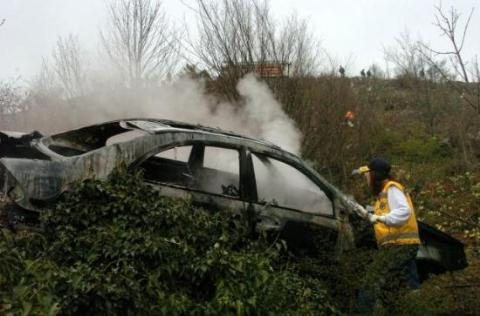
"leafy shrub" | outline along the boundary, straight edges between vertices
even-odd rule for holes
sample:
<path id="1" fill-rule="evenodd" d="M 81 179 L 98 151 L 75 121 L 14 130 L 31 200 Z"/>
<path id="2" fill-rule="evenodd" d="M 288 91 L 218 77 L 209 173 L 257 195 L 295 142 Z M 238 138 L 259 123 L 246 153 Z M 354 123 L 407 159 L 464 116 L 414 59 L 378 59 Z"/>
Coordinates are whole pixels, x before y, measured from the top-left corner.
<path id="1" fill-rule="evenodd" d="M 480 206 L 478 196 L 480 196 L 480 179 L 472 173 L 467 172 L 438 181 L 430 183 L 423 188 L 416 197 L 417 208 L 422 218 L 427 219 L 430 223 L 435 224 L 437 228 L 446 230 L 450 232 L 464 233 L 466 237 L 475 237 L 480 240 L 478 232 L 480 225 L 480 214 L 478 210 Z"/>
<path id="2" fill-rule="evenodd" d="M 436 161 L 441 161 L 452 156 L 451 148 L 446 144 L 442 143 L 437 137 L 432 137 L 426 138 L 421 135 L 406 137 L 404 134 L 397 131 L 388 131 L 376 136 L 375 140 L 378 145 L 377 150 L 387 157 L 394 157 L 403 161 L 411 163 L 426 163 L 430 164 Z"/>
<path id="3" fill-rule="evenodd" d="M 270 243 L 264 235 L 252 240 L 246 220 L 227 212 L 212 213 L 193 206 L 190 201 L 176 200 L 160 196 L 158 192 L 143 183 L 141 175 L 129 175 L 124 172 L 117 172 L 106 182 L 90 180 L 80 183 L 74 192 L 66 194 L 61 202 L 53 209 L 47 211 L 40 217 L 41 233 L 28 232 L 13 234 L 5 230 L 0 243 L 0 314 L 7 314 L 133 314 L 166 314 L 170 315 L 189 314 L 201 315 L 206 314 L 335 314 L 336 310 L 319 279 L 300 274 L 284 253 L 282 243 Z"/>
<path id="4" fill-rule="evenodd" d="M 76 190 L 65 195 L 55 208 L 47 211 L 40 218 L 41 232 L 23 231 L 15 233 L 3 228 L 0 240 L 0 314 L 50 315 L 61 314 L 166 314 L 178 315 L 237 314 L 242 315 L 257 314 L 316 315 L 354 312 L 354 307 L 363 277 L 371 268 L 369 264 L 376 250 L 369 248 L 352 250 L 337 258 L 321 251 L 315 258 L 291 257 L 282 242 L 272 242 L 263 234 L 253 239 L 246 219 L 227 212 L 210 212 L 194 206 L 188 201 L 163 197 L 143 182 L 141 175 L 127 175 L 123 171 L 115 174 L 106 182 L 90 180 L 79 184 Z M 470 306 L 476 306 L 475 291 L 463 292 L 462 300 L 444 288 L 451 281 L 438 278 L 422 287 L 420 294 L 410 293 L 390 310 L 396 314 L 437 314 L 443 310 L 451 312 L 467 311 Z M 416 199 L 423 215 L 427 215 L 453 198 L 451 194 L 460 196 L 473 207 L 477 200 L 468 199 L 468 194 L 478 194 L 478 179 L 469 174 L 450 178 L 431 188 L 435 194 L 424 189 Z M 473 279 L 466 274 L 464 284 Z"/>
<path id="5" fill-rule="evenodd" d="M 400 156 L 404 157 L 405 159 L 416 162 L 422 162 L 436 160 L 447 157 L 451 155 L 450 149 L 445 145 L 440 142 L 436 137 L 432 137 L 428 139 L 411 138 L 402 142 L 398 144 L 398 149 Z"/>

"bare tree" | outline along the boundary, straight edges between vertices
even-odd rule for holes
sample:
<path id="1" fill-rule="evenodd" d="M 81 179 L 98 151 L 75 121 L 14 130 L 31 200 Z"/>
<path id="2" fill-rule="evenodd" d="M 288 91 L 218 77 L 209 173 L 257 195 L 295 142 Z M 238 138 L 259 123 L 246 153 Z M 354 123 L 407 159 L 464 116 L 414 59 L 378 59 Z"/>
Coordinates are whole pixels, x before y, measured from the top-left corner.
<path id="1" fill-rule="evenodd" d="M 16 115 L 20 112 L 26 111 L 28 108 L 28 102 L 26 102 L 28 95 L 18 84 L 17 82 L 20 78 L 11 80 L 5 81 L 0 82 L 0 126 L 8 126 L 8 128 L 15 128 L 16 119 Z"/>
<path id="2" fill-rule="evenodd" d="M 249 1 L 227 0 L 216 2 L 205 0 L 197 0 L 198 9 L 196 10 L 199 34 L 199 40 L 192 45 L 193 50 L 202 62 L 210 69 L 218 74 L 239 69 L 235 66 L 253 67 L 254 63 L 269 59 L 274 50 L 272 29 L 273 25 L 269 19 L 268 7 L 250 3 Z"/>
<path id="3" fill-rule="evenodd" d="M 436 7 L 436 13 L 434 19 L 434 24 L 448 40 L 451 45 L 451 50 L 447 51 L 439 51 L 434 49 L 423 43 L 418 44 L 421 50 L 419 50 L 428 62 L 430 69 L 436 71 L 445 81 L 450 88 L 457 93 L 456 97 L 458 106 L 456 110 L 457 119 L 452 129 L 457 139 L 464 163 L 469 164 L 475 156 L 471 139 L 467 136 L 478 134 L 478 120 L 480 112 L 480 94 L 479 81 L 475 85 L 470 83 L 471 75 L 475 76 L 475 67 L 469 76 L 468 65 L 463 54 L 463 49 L 468 29 L 473 13 L 473 8 L 461 27 L 461 14 L 453 7 L 446 13 L 440 5 Z M 435 59 L 437 56 L 448 56 L 451 68 L 455 72 L 453 76 L 448 76 Z M 454 79 L 459 78 L 464 82 L 459 82 Z"/>
<path id="4" fill-rule="evenodd" d="M 145 84 L 149 80 L 153 80 L 168 74 L 175 65 L 178 49 L 178 37 L 174 27 L 169 24 L 165 13 L 162 9 L 160 0 L 117 0 L 110 3 L 109 8 L 109 23 L 106 29 L 100 32 L 104 49 L 116 68 L 125 78 L 129 86 L 137 86 Z"/>
<path id="5" fill-rule="evenodd" d="M 382 68 L 378 65 L 374 63 L 373 64 L 372 63 L 368 69 L 371 73 L 374 78 L 385 78 L 385 73 Z"/>
<path id="6" fill-rule="evenodd" d="M 306 20 L 302 19 L 295 15 L 291 15 L 286 21 L 281 29 L 279 34 L 275 39 L 277 49 L 273 57 L 278 60 L 285 63 L 290 63 L 292 67 L 292 76 L 302 76 L 314 74 L 318 69 L 319 59 L 319 43 L 318 41 L 309 30 L 309 26 Z"/>
<path id="7" fill-rule="evenodd" d="M 29 83 L 29 89 L 31 92 L 34 100 L 33 104 L 34 106 L 39 105 L 43 106 L 48 104 L 52 98 L 56 98 L 60 99 L 62 96 L 66 96 L 59 82 L 58 76 L 48 60 L 45 58 L 43 58 L 40 70 L 33 78 Z"/>
<path id="8" fill-rule="evenodd" d="M 439 55 L 449 55 L 453 57 L 451 65 L 462 79 L 464 81 L 468 83 L 469 79 L 466 66 L 466 63 L 462 55 L 462 50 L 464 46 L 467 31 L 474 9 L 472 8 L 463 28 L 460 32 L 461 39 L 459 40 L 457 27 L 461 14 L 452 6 L 449 12 L 444 12 L 441 5 L 435 7 L 436 11 L 435 20 L 434 24 L 450 42 L 452 46 L 452 51 L 438 51 L 431 49 L 432 52 Z"/>
<path id="9" fill-rule="evenodd" d="M 384 55 L 386 60 L 392 62 L 395 67 L 395 74 L 398 76 L 409 76 L 407 77 L 418 79 L 420 71 L 426 67 L 426 61 L 423 55 L 418 48 L 418 42 L 412 39 L 408 30 L 405 30 L 399 37 L 395 38 L 396 46 L 387 48 L 384 48 Z"/>
<path id="10" fill-rule="evenodd" d="M 80 46 L 77 38 L 71 35 L 66 38 L 59 37 L 52 54 L 53 62 L 53 70 L 56 75 L 58 82 L 64 90 L 64 95 L 68 98 L 72 98 L 84 95 L 85 91 L 87 75 L 86 74 L 85 64 L 81 56 L 83 55 L 80 50 Z"/>
<path id="11" fill-rule="evenodd" d="M 474 92 L 475 98 L 475 102 L 477 109 L 477 113 L 480 113 L 480 64 L 479 64 L 477 56 L 476 56 L 472 63 L 472 66 L 470 71 L 472 77 L 476 83 L 475 88 L 475 94 Z"/>
<path id="12" fill-rule="evenodd" d="M 320 69 L 322 75 L 336 76 L 340 75 L 342 77 L 349 76 L 349 71 L 354 65 L 354 55 L 350 54 L 344 57 L 340 57 L 335 55 L 333 55 L 324 48 L 321 48 L 322 54 L 325 58 L 326 62 L 322 66 L 321 71 Z"/>
<path id="13" fill-rule="evenodd" d="M 419 43 L 420 51 L 427 61 L 431 69 L 435 71 L 446 80 L 451 88 L 458 93 L 464 103 L 468 105 L 480 115 L 480 102 L 473 97 L 471 89 L 468 65 L 462 53 L 468 28 L 474 11 L 473 7 L 464 23 L 463 28 L 459 29 L 459 25 L 461 14 L 452 6 L 447 14 L 440 5 L 436 7 L 435 21 L 434 24 L 449 41 L 452 47 L 451 51 L 438 51 L 430 47 L 424 43 Z M 453 78 L 446 73 L 444 68 L 439 67 L 439 63 L 435 59 L 436 56 L 446 56 L 450 56 L 450 66 L 455 72 L 455 76 L 461 78 L 466 84 L 461 84 L 453 80 Z M 475 61 L 470 73 L 475 78 Z M 480 84 L 477 79 L 477 86 Z"/>
<path id="14" fill-rule="evenodd" d="M 19 87 L 15 85 L 15 82 L 11 82 L 7 81 L 8 82 L 0 82 L 0 114 L 5 115 L 12 114 L 20 110 L 23 98 Z"/>
<path id="15" fill-rule="evenodd" d="M 309 31 L 307 22 L 293 15 L 281 24 L 273 20 L 268 1 L 252 0 L 223 0 L 219 1 L 205 0 L 196 0 L 197 7 L 193 8 L 197 16 L 198 39 L 189 41 L 192 51 L 208 70 L 221 77 L 223 82 L 232 87 L 230 93 L 235 93 L 234 85 L 240 76 L 269 64 L 274 64 L 287 70 L 292 76 L 300 76 L 314 72 L 317 61 L 318 44 Z M 223 91 L 228 95 L 229 91 Z"/>

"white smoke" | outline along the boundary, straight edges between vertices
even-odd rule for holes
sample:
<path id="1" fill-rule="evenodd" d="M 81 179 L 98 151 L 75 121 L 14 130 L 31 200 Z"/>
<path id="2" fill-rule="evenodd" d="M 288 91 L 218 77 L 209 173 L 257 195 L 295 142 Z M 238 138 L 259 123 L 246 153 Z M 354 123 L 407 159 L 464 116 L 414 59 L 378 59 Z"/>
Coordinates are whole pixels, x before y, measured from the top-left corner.
<path id="1" fill-rule="evenodd" d="M 121 90 L 117 89 L 100 88 L 89 96 L 54 105 L 36 106 L 33 111 L 26 112 L 15 119 L 14 130 L 29 131 L 34 129 L 49 134 L 115 119 L 132 118 L 148 118 L 167 119 L 215 127 L 271 142 L 286 150 L 298 155 L 300 150 L 301 134 L 293 120 L 289 118 L 266 84 L 251 74 L 241 79 L 236 87 L 241 98 L 238 104 L 222 101 L 213 95 L 208 94 L 204 82 L 186 77 L 182 77 L 151 88 Z M 306 212 L 319 213 L 331 212 L 331 205 L 324 193 L 303 174 L 296 169 L 283 163 L 272 161 L 266 165 L 254 155 L 254 166 L 260 199 L 267 201 L 275 201 L 284 206 L 298 208 Z M 202 178 L 204 189 L 212 192 L 222 194 L 223 186 L 231 184 L 238 188 L 239 171 L 238 152 L 226 149 L 218 150 L 210 146 L 205 153 L 208 158 L 208 150 L 212 151 L 209 167 L 237 177 Z M 178 147 L 165 154 L 169 158 L 185 160 L 189 153 L 188 148 Z M 109 139 L 111 143 L 130 136 L 121 134 L 119 139 Z M 288 189 L 283 185 L 288 178 Z M 0 129 L 5 129 L 3 124 Z"/>
<path id="2" fill-rule="evenodd" d="M 200 81 L 186 77 L 182 77 L 153 88 L 134 90 L 116 91 L 112 92 L 107 89 L 75 101 L 73 105 L 39 106 L 30 112 L 17 116 L 13 125 L 0 128 L 27 131 L 35 129 L 48 134 L 110 120 L 132 117 L 145 117 L 180 121 L 207 126 L 216 127 L 248 136 L 269 141 L 293 153 L 298 154 L 300 150 L 301 134 L 295 125 L 294 121 L 288 117 L 266 84 L 257 79 L 252 73 L 239 80 L 237 87 L 241 100 L 239 104 L 234 104 L 222 101 L 206 92 L 205 85 Z"/>
<path id="3" fill-rule="evenodd" d="M 237 132 L 244 135 L 262 139 L 272 142 L 293 153 L 298 154 L 300 149 L 301 134 L 295 125 L 294 121 L 285 114 L 280 103 L 276 100 L 267 85 L 257 79 L 254 75 L 250 74 L 241 79 L 237 85 L 237 89 L 243 101 L 243 105 L 236 105 L 225 102 L 221 102 L 206 93 L 203 85 L 198 81 L 188 78 L 183 78 L 160 87 L 160 91 L 156 93 L 161 99 L 146 103 L 143 108 L 144 114 L 163 118 L 216 127 L 226 130 Z"/>
<path id="4" fill-rule="evenodd" d="M 283 110 L 281 104 L 276 100 L 266 84 L 257 80 L 253 75 L 248 75 L 239 82 L 237 88 L 240 94 L 245 100 L 245 110 L 248 124 L 251 128 L 256 127 L 255 136 L 262 138 L 278 145 L 291 152 L 298 154 L 300 150 L 301 134 L 293 120 L 289 118 Z"/>

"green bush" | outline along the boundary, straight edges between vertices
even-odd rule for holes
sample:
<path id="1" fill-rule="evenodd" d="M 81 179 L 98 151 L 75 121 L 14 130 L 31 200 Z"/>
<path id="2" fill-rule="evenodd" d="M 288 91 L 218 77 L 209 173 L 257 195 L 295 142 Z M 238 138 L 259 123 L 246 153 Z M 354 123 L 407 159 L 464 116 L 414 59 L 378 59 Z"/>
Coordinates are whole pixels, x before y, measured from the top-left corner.
<path id="1" fill-rule="evenodd" d="M 399 155 L 407 160 L 415 162 L 429 162 L 451 156 L 451 151 L 447 146 L 443 144 L 435 137 L 432 137 L 427 139 L 411 138 L 402 142 L 398 144 Z"/>
<path id="2" fill-rule="evenodd" d="M 40 314 L 44 315 L 63 314 L 149 314 L 178 315 L 235 314 L 239 315 L 260 314 L 335 314 L 336 310 L 328 296 L 325 287 L 318 279 L 300 274 L 289 261 L 281 243 L 270 243 L 264 235 L 252 240 L 246 220 L 227 212 L 209 212 L 193 206 L 190 201 L 176 200 L 160 196 L 158 192 L 143 183 L 141 175 L 130 175 L 119 171 L 105 182 L 91 180 L 80 183 L 72 193 L 67 193 L 54 209 L 46 211 L 40 218 L 41 233 L 28 232 L 13 234 L 5 229 L 0 243 L 0 314 Z"/>
<path id="3" fill-rule="evenodd" d="M 406 137 L 404 134 L 397 131 L 389 131 L 375 137 L 375 141 L 377 144 L 377 151 L 382 153 L 383 156 L 396 158 L 393 160 L 398 160 L 400 159 L 405 162 L 422 164 L 426 163 L 430 164 L 437 161 L 442 161 L 452 156 L 451 148 L 447 145 L 442 143 L 437 137 L 423 137 L 422 135 Z"/>
<path id="4" fill-rule="evenodd" d="M 263 235 L 253 238 L 246 219 L 228 212 L 212 212 L 193 206 L 190 201 L 167 198 L 143 183 L 141 175 L 129 175 L 122 171 L 115 174 L 106 182 L 89 180 L 79 184 L 75 190 L 66 194 L 56 207 L 45 212 L 38 221 L 42 231 L 20 231 L 15 233 L 2 228 L 0 239 L 0 314 L 11 315 L 102 314 L 125 315 L 137 314 L 184 315 L 234 314 L 241 315 L 261 314 L 312 315 L 352 313 L 364 275 L 371 269 L 370 263 L 376 251 L 370 248 L 352 250 L 335 259 L 330 252 L 319 252 L 316 257 L 301 258 L 292 256 L 281 241 L 275 242 Z M 454 312 L 468 310 L 468 306 L 474 306 L 474 295 L 467 294 L 461 302 L 446 291 L 437 290 L 437 283 L 443 287 L 449 282 L 439 279 L 438 282 L 422 287 L 421 294 L 430 298 L 424 300 L 415 296 L 399 298 L 399 306 L 391 306 L 391 313 L 408 314 L 414 311 L 424 314 L 436 314 L 443 309 Z M 453 178 L 448 183 L 432 188 L 440 199 L 449 198 L 451 194 L 478 193 L 478 180 L 468 174 Z M 430 205 L 426 196 L 417 198 L 424 214 L 433 212 L 434 204 Z M 318 243 L 327 248 L 323 242 Z"/>

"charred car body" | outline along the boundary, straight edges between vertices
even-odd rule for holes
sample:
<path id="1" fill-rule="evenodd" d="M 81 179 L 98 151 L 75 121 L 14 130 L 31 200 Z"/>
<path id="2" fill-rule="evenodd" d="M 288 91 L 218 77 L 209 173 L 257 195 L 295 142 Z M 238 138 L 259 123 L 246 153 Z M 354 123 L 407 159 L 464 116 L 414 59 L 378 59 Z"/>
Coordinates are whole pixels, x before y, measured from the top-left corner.
<path id="1" fill-rule="evenodd" d="M 43 136 L 36 132 L 30 134 L 0 132 L 0 187 L 5 195 L 20 208 L 33 212 L 41 212 L 44 207 L 54 201 L 76 181 L 89 178 L 105 179 L 118 165 L 123 164 L 132 170 L 140 169 L 144 171 L 144 179 L 164 195 L 180 197 L 190 197 L 194 203 L 207 205 L 211 208 L 227 209 L 248 214 L 253 220 L 257 230 L 280 231 L 285 239 L 294 247 L 305 247 L 317 243 L 319 234 L 334 235 L 338 250 L 354 246 L 354 235 L 350 219 L 353 213 L 352 201 L 296 156 L 270 143 L 211 128 L 164 120 L 146 119 L 115 120 L 50 136 Z M 461 269 L 467 266 L 462 242 L 420 222 L 421 246 L 417 256 L 418 269 L 424 277 L 428 274 Z"/>

